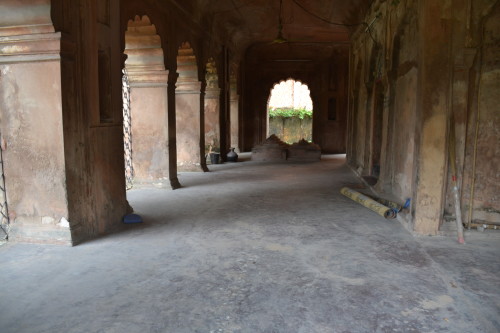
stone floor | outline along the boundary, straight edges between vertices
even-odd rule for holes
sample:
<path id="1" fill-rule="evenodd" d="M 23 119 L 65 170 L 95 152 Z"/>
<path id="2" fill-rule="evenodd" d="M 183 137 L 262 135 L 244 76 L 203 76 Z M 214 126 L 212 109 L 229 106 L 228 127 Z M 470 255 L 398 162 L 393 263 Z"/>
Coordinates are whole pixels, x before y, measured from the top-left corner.
<path id="1" fill-rule="evenodd" d="M 14 332 L 86 332 L 287 332 L 500 332 L 500 238 L 498 233 L 467 233 L 467 245 L 458 245 L 453 238 L 412 236 L 395 220 L 386 220 L 339 194 L 340 186 L 347 185 L 360 187 L 361 183 L 344 164 L 344 158 L 336 156 L 312 164 L 247 162 L 211 166 L 211 173 L 182 173 L 179 179 L 184 186 L 181 190 L 142 189 L 129 191 L 129 201 L 145 221 L 143 225 L 126 225 L 121 232 L 73 248 L 10 243 L 0 247 L 0 332 Z"/>

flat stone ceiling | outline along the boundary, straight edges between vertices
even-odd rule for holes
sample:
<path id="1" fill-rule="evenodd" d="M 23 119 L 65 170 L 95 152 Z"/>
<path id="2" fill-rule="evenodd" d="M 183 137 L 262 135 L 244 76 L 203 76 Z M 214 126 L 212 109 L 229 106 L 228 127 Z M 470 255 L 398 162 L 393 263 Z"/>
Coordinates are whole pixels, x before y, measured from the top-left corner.
<path id="1" fill-rule="evenodd" d="M 229 46 L 240 51 L 245 50 L 249 46 L 256 43 L 272 43 L 278 34 L 280 0 L 202 0 L 186 1 L 174 0 L 188 11 L 201 23 L 209 25 L 209 32 L 222 38 Z M 342 25 L 330 24 L 325 21 L 348 25 L 361 23 L 366 12 L 373 0 L 283 0 L 282 18 L 283 22 L 283 35 L 289 42 L 339 42 L 348 41 L 350 28 Z"/>

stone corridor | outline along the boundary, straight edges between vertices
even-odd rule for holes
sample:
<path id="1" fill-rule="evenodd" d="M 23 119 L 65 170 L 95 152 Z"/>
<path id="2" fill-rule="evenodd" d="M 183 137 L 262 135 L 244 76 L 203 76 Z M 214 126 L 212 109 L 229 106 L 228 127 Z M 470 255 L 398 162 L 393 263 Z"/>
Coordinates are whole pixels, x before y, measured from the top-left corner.
<path id="1" fill-rule="evenodd" d="M 180 190 L 136 189 L 128 192 L 128 200 L 145 222 L 141 225 L 124 225 L 120 232 L 73 247 L 11 243 L 0 247 L 2 266 L 0 277 L 0 329 L 3 333 L 152 332 L 304 332 L 500 332 L 500 263 L 498 259 L 500 240 L 498 233 L 466 233 L 466 245 L 457 245 L 454 238 L 412 236 L 397 220 L 386 220 L 340 195 L 339 189 L 346 185 L 358 188 L 364 186 L 346 165 L 343 155 L 325 156 L 321 162 L 306 164 L 287 162 L 274 164 L 249 162 L 211 166 L 211 173 L 179 173 L 179 179 L 184 186 Z"/>

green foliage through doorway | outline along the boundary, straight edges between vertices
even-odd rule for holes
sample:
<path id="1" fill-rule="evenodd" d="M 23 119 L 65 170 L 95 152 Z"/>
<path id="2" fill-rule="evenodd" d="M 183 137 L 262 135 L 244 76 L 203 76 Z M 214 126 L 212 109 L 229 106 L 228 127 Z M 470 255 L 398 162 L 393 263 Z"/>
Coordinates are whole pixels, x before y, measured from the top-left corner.
<path id="1" fill-rule="evenodd" d="M 277 117 L 286 118 L 291 118 L 295 117 L 301 119 L 301 120 L 307 118 L 312 118 L 312 112 L 314 111 L 304 109 L 286 108 L 273 108 L 275 109 L 270 108 L 269 111 L 269 117 L 272 118 L 279 118 Z"/>

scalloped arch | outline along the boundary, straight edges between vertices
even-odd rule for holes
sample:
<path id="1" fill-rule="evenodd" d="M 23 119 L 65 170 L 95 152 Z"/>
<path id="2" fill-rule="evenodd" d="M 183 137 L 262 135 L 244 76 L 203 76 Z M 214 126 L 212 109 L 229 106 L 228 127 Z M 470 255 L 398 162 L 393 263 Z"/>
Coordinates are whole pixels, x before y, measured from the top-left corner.
<path id="1" fill-rule="evenodd" d="M 268 97 L 267 109 L 274 107 L 290 107 L 299 108 L 302 106 L 308 110 L 313 110 L 313 104 L 311 96 L 311 91 L 308 85 L 301 80 L 296 80 L 290 77 L 290 78 L 278 82 L 273 84 Z M 286 87 L 286 85 L 291 85 L 291 87 Z M 299 96 L 296 95 L 298 89 Z M 288 95 L 287 90 L 290 92 Z M 299 84 L 297 88 L 297 83 Z"/>
<path id="2" fill-rule="evenodd" d="M 178 50 L 177 61 L 177 71 L 179 74 L 179 81 L 198 81 L 198 69 L 196 55 L 191 45 L 188 41 L 184 41 L 186 42 L 182 42 Z"/>
<path id="3" fill-rule="evenodd" d="M 127 60 L 125 62 L 125 66 L 128 68 L 149 66 L 147 67 L 156 67 L 160 69 L 164 69 L 164 53 L 162 48 L 161 39 L 157 32 L 156 28 L 147 15 L 140 16 L 136 15 L 133 20 L 131 18 L 128 22 L 127 29 L 125 32 L 125 48 L 124 52 L 127 56 Z"/>

